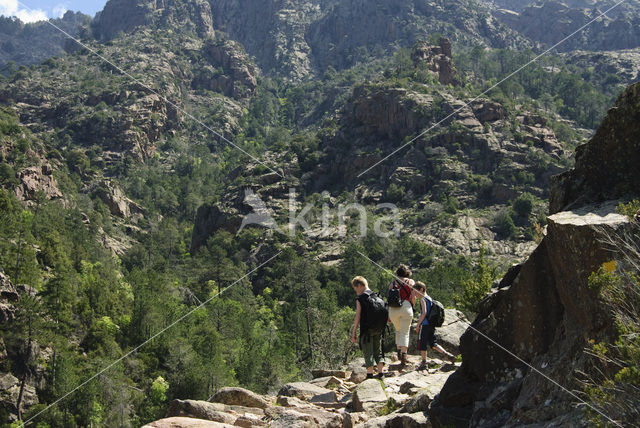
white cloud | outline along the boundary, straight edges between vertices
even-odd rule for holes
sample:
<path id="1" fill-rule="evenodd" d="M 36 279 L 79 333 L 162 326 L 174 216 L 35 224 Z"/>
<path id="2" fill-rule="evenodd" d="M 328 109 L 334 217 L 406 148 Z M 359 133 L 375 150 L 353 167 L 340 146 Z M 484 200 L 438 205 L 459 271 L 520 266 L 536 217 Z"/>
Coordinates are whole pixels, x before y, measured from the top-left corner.
<path id="1" fill-rule="evenodd" d="M 52 9 L 53 15 L 51 15 L 55 18 L 62 18 L 67 11 L 68 9 L 66 5 L 64 4 L 59 4 Z"/>
<path id="2" fill-rule="evenodd" d="M 18 7 L 18 0 L 0 0 L 0 14 L 9 17 L 14 16 L 26 23 L 29 22 L 34 22 L 49 19 L 44 11 L 39 9 L 35 10 L 34 9 L 30 10 Z"/>

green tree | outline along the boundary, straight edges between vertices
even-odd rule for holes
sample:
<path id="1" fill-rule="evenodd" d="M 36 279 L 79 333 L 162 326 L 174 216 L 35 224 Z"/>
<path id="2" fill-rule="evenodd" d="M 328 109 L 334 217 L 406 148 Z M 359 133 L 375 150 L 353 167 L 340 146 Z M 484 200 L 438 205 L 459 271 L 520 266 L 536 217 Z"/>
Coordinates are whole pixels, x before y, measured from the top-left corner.
<path id="1" fill-rule="evenodd" d="M 478 310 L 478 306 L 483 297 L 490 291 L 494 280 L 497 276 L 495 267 L 491 266 L 485 258 L 485 249 L 482 247 L 479 254 L 476 268 L 472 277 L 462 283 L 462 294 L 456 295 L 456 299 L 460 308 L 466 312 L 475 314 Z"/>

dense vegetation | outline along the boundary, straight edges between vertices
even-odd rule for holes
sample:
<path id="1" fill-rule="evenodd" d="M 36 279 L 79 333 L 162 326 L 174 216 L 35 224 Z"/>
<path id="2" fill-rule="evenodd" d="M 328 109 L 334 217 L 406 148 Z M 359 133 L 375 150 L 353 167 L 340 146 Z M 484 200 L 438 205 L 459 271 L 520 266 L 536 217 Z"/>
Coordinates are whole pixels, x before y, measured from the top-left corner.
<path id="1" fill-rule="evenodd" d="M 528 98 L 535 100 L 537 107 L 544 112 L 558 114 L 577 123 L 582 127 L 593 129 L 601 122 L 608 108 L 624 89 L 620 77 L 612 73 L 603 75 L 595 73 L 593 68 L 584 69 L 565 63 L 562 58 L 552 55 L 547 55 L 537 58 L 537 54 L 529 50 L 522 52 L 503 49 L 488 51 L 481 47 L 476 47 L 465 52 L 461 52 L 456 55 L 456 63 L 465 76 L 473 76 L 479 90 L 485 91 L 497 84 L 499 85 L 490 91 L 492 96 L 504 101 Z"/>
<path id="2" fill-rule="evenodd" d="M 126 157 L 110 164 L 103 159 L 113 128 L 127 120 L 125 111 L 143 94 L 110 68 L 80 55 L 50 60 L 38 67 L 14 70 L 4 83 L 61 82 L 56 96 L 70 100 L 67 113 L 73 120 L 33 135 L 9 108 L 0 110 L 0 136 L 3 148 L 0 170 L 0 265 L 13 284 L 26 284 L 12 321 L 2 324 L 4 344 L 11 358 L 2 359 L 0 368 L 27 383 L 37 383 L 40 402 L 21 417 L 35 420 L 41 427 L 106 426 L 136 426 L 163 416 L 166 402 L 174 398 L 208 399 L 222 385 L 241 385 L 263 394 L 304 375 L 310 367 L 337 367 L 355 354 L 347 333 L 353 318 L 353 292 L 348 283 L 355 274 L 364 275 L 375 290 L 384 290 L 392 276 L 369 262 L 367 257 L 387 268 L 406 262 L 415 270 L 415 279 L 428 283 L 428 292 L 448 306 L 461 305 L 470 315 L 499 272 L 481 253 L 480 259 L 448 254 L 409 237 L 381 239 L 371 235 L 344 241 L 337 265 L 316 262 L 314 249 L 300 237 L 269 235 L 258 229 L 247 229 L 235 236 L 220 230 L 195 252 L 189 251 L 195 213 L 204 202 L 224 199 L 228 172 L 248 162 L 246 157 L 205 135 L 196 123 L 183 123 L 159 139 L 157 152 L 143 163 Z M 121 62 L 136 64 L 133 74 L 190 101 L 189 111 L 212 126 L 234 119 L 234 142 L 250 153 L 279 152 L 297 160 L 302 171 L 311 170 L 323 154 L 319 146 L 324 137 L 337 133 L 336 112 L 359 84 L 416 88 L 442 87 L 429 75 L 410 62 L 410 50 L 400 50 L 390 59 L 380 59 L 339 72 L 330 68 L 321 78 L 297 84 L 263 76 L 251 100 L 241 100 L 242 111 L 229 119 L 221 95 L 201 88 L 188 96 L 179 75 L 165 76 L 117 41 L 99 47 L 101 53 L 118 55 Z M 618 87 L 566 67 L 551 73 L 542 66 L 534 66 L 489 94 L 510 108 L 516 101 L 543 108 L 550 117 L 557 113 L 593 129 Z M 531 57 L 531 53 L 475 50 L 458 56 L 458 66 L 467 81 L 465 87 L 447 90 L 467 98 L 478 94 Z M 504 238 L 534 239 L 536 222 L 544 223 L 544 202 L 525 191 L 496 218 L 495 228 Z M 16 174 L 40 156 L 56 165 L 55 176 L 66 200 L 46 200 L 41 194 L 28 204 L 19 203 L 12 189 L 18 184 Z M 116 181 L 146 211 L 135 226 L 113 216 L 95 184 L 104 176 Z M 177 52 L 171 66 L 188 76 L 203 61 L 200 53 L 181 48 L 184 42 L 155 34 L 141 36 L 147 48 Z M 89 106 L 73 102 L 78 94 L 96 96 L 131 91 L 122 104 L 99 102 Z M 133 245 L 117 257 L 104 246 L 105 239 L 114 235 L 130 241 Z M 454 197 L 442 199 L 442 217 L 455 222 L 454 214 L 463 208 Z M 389 199 L 412 206 L 404 187 L 388 187 Z M 523 190 L 533 182 L 529 176 L 496 176 L 491 179 L 517 181 Z M 35 348 L 51 350 L 47 358 L 39 358 Z M 472 177 L 479 189 L 484 177 Z M 565 129 L 565 140 L 571 139 L 573 130 Z M 347 200 L 354 196 L 346 190 L 341 197 Z"/>

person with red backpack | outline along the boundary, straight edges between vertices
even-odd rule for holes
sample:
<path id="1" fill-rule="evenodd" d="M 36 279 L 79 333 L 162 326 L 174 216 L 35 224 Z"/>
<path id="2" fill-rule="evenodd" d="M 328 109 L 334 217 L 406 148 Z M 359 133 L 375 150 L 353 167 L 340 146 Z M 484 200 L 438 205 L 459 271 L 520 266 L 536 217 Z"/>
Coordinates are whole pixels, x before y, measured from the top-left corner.
<path id="1" fill-rule="evenodd" d="M 377 364 L 378 377 L 382 379 L 384 366 L 383 337 L 387 325 L 388 317 L 388 312 L 387 305 L 378 294 L 369 289 L 367 280 L 361 276 L 357 276 L 352 280 L 351 284 L 357 296 L 356 303 L 356 313 L 352 329 L 352 343 L 359 343 L 364 356 L 367 373 L 367 378 L 374 378 L 374 364 Z M 358 342 L 357 328 L 360 324 L 360 338 Z"/>
<path id="2" fill-rule="evenodd" d="M 412 273 L 406 265 L 400 265 L 396 271 L 396 278 L 389 286 L 388 296 L 389 314 L 390 319 L 395 328 L 395 337 L 397 352 L 401 371 L 406 366 L 407 354 L 411 325 L 413 318 L 413 308 L 415 304 L 415 297 L 411 291 L 415 283 L 410 277 Z"/>

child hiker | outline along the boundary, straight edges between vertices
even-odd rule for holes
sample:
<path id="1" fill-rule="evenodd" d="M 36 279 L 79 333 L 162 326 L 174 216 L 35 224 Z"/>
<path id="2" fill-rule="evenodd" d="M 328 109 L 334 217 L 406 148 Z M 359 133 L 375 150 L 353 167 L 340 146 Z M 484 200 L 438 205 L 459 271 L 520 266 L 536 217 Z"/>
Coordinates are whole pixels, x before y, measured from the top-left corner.
<path id="1" fill-rule="evenodd" d="M 361 276 L 357 276 L 352 280 L 351 284 L 357 296 L 356 303 L 356 313 L 352 329 L 352 343 L 358 343 L 356 328 L 360 325 L 360 333 L 359 344 L 364 356 L 367 373 L 367 378 L 374 378 L 374 364 L 376 364 L 379 379 L 383 377 L 384 359 L 382 340 L 384 330 L 385 330 L 388 318 L 388 311 L 385 302 L 375 293 L 369 289 L 367 280 Z"/>
<path id="2" fill-rule="evenodd" d="M 419 281 L 415 283 L 413 291 L 414 295 L 420 300 L 421 310 L 421 314 L 417 324 L 415 330 L 418 335 L 418 349 L 421 353 L 422 361 L 417 370 L 425 370 L 427 367 L 426 355 L 428 346 L 436 350 L 445 357 L 451 361 L 455 361 L 454 355 L 448 352 L 437 343 L 437 339 L 435 333 L 435 326 L 429 324 L 429 315 L 432 305 L 432 299 L 426 293 L 426 285 Z"/>

